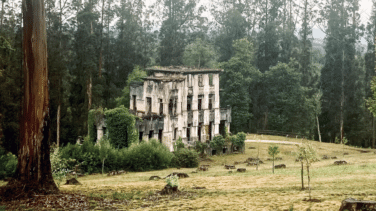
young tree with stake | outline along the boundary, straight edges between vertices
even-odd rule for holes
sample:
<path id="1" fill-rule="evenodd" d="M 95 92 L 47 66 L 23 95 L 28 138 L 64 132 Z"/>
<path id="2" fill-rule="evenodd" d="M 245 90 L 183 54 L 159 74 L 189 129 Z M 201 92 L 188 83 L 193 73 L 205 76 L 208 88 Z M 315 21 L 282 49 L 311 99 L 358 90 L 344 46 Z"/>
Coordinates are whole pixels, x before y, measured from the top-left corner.
<path id="1" fill-rule="evenodd" d="M 319 160 L 315 148 L 308 142 L 305 143 L 301 144 L 298 149 L 297 157 L 300 158 L 305 162 L 307 170 L 308 183 L 309 195 L 309 200 L 311 200 L 311 196 L 310 179 L 310 173 L 309 169 L 312 164 L 313 163 Z"/>
<path id="2" fill-rule="evenodd" d="M 272 156 L 273 163 L 272 167 L 273 175 L 274 173 L 274 165 L 275 157 L 278 153 L 279 155 L 280 150 L 279 152 L 279 147 L 275 145 L 271 145 L 271 147 L 270 145 L 268 149 L 268 153 L 271 157 Z"/>

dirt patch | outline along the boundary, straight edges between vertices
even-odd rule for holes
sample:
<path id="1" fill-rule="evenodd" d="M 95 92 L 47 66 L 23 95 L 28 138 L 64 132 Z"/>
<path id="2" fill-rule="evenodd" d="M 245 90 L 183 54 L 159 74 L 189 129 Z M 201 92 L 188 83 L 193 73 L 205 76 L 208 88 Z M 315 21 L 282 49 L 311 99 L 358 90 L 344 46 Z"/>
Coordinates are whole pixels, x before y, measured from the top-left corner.
<path id="1" fill-rule="evenodd" d="M 125 206 L 128 202 L 126 200 L 118 201 L 100 198 L 89 197 L 81 194 L 76 194 L 64 192 L 59 193 L 61 194 L 37 195 L 33 195 L 28 198 L 19 199 L 5 202 L 0 202 L 0 206 L 6 207 L 6 210 L 26 210 L 24 209 L 33 210 L 51 209 L 66 210 L 93 210 L 94 208 L 99 209 L 113 210 L 117 210 L 117 208 L 113 206 L 121 204 Z"/>

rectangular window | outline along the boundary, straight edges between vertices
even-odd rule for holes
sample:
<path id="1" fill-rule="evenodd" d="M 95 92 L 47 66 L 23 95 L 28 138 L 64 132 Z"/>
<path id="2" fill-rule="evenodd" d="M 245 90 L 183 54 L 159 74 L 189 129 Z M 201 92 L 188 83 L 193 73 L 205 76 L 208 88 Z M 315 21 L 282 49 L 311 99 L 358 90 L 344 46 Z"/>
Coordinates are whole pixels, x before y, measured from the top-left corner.
<path id="1" fill-rule="evenodd" d="M 202 105 L 203 95 L 199 95 L 198 98 L 198 110 L 202 110 Z"/>
<path id="2" fill-rule="evenodd" d="M 154 136 L 154 131 L 152 130 L 150 131 L 149 132 L 149 140 L 153 138 Z"/>
<path id="3" fill-rule="evenodd" d="M 139 132 L 139 141 L 140 143 L 143 139 L 143 132 Z"/>
<path id="4" fill-rule="evenodd" d="M 215 85 L 213 83 L 213 74 L 209 74 L 209 85 L 211 86 Z"/>
<path id="5" fill-rule="evenodd" d="M 148 114 L 151 114 L 152 108 L 152 99 L 149 97 L 147 97 L 147 109 L 146 110 Z"/>
<path id="6" fill-rule="evenodd" d="M 198 84 L 201 88 L 203 85 L 203 77 L 200 73 L 200 75 L 198 75 Z"/>
<path id="7" fill-rule="evenodd" d="M 137 106 L 136 101 L 136 95 L 134 95 L 132 96 L 133 100 L 133 110 L 136 111 L 137 111 L 137 109 L 136 104 Z"/>
<path id="8" fill-rule="evenodd" d="M 174 131 L 174 140 L 178 139 L 177 138 L 177 128 L 175 128 Z"/>
<path id="9" fill-rule="evenodd" d="M 215 94 L 209 94 L 209 110 L 213 109 L 214 95 Z"/>
<path id="10" fill-rule="evenodd" d="M 201 131 L 202 123 L 200 123 L 198 127 L 198 139 L 201 143 Z"/>
<path id="11" fill-rule="evenodd" d="M 159 130 L 158 136 L 158 140 L 159 140 L 161 144 L 162 142 L 162 140 L 163 130 Z"/>
<path id="12" fill-rule="evenodd" d="M 190 139 L 190 129 L 191 131 L 190 125 L 188 125 L 187 130 L 187 140 L 189 143 Z"/>
<path id="13" fill-rule="evenodd" d="M 192 108 L 192 96 L 190 95 L 191 96 L 187 96 L 187 111 L 191 111 L 192 110 L 191 106 Z"/>
<path id="14" fill-rule="evenodd" d="M 160 103 L 159 108 L 159 114 L 162 115 L 163 113 L 163 103 L 162 99 L 159 99 L 159 105 Z"/>

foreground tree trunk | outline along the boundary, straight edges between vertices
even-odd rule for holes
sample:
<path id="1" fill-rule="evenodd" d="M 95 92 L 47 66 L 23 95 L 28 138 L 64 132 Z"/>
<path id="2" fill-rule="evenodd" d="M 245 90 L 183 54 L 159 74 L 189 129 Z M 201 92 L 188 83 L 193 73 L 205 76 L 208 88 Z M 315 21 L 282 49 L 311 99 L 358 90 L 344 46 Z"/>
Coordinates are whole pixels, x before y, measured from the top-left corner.
<path id="1" fill-rule="evenodd" d="M 57 193 L 59 191 L 53 179 L 51 169 L 49 139 L 49 98 L 48 81 L 47 58 L 47 47 L 44 0 L 23 0 L 22 5 L 24 26 L 23 31 L 23 53 L 24 89 L 23 112 L 20 124 L 20 146 L 18 154 L 18 163 L 14 180 L 8 183 L 6 193 L 23 194 L 44 194 Z"/>

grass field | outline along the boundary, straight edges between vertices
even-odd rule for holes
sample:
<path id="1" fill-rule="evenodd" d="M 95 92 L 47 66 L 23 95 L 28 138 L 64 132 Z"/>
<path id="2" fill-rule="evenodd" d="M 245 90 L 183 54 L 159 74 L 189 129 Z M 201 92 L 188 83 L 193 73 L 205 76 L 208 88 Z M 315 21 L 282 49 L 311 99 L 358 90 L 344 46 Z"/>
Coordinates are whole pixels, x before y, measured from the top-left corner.
<path id="1" fill-rule="evenodd" d="M 200 163 L 210 165 L 208 172 L 191 173 L 197 169 L 168 169 L 159 171 L 143 172 L 131 172 L 127 174 L 115 176 L 97 175 L 86 176 L 78 179 L 82 184 L 81 186 L 61 185 L 60 190 L 70 192 L 80 193 L 90 196 L 121 200 L 128 201 L 115 206 L 119 209 L 128 210 L 251 210 L 305 210 L 338 210 L 342 200 L 350 197 L 365 200 L 376 200 L 376 155 L 373 150 L 350 147 L 336 144 L 312 142 L 320 157 L 324 155 L 331 157 L 335 156 L 339 159 L 320 160 L 311 167 L 311 177 L 312 197 L 314 202 L 308 201 L 308 190 L 301 190 L 300 163 L 295 161 L 296 145 L 278 144 L 281 152 L 278 156 L 283 158 L 274 164 L 285 164 L 287 169 L 276 169 L 275 174 L 272 174 L 272 161 L 265 161 L 268 157 L 267 150 L 269 143 L 246 143 L 246 149 L 244 154 L 238 154 L 210 157 L 211 161 L 204 161 Z M 166 181 L 160 180 L 149 181 L 149 177 L 155 175 L 164 177 L 173 172 L 183 172 L 188 174 L 189 178 L 179 179 L 181 194 L 169 196 L 160 196 L 154 193 L 164 188 Z M 278 137 L 249 135 L 247 139 L 283 140 L 281 141 L 301 142 L 301 139 L 290 139 Z M 256 157 L 259 151 L 259 157 L 265 162 L 256 170 L 256 166 L 248 166 L 243 162 L 249 157 Z M 245 173 L 239 173 L 232 169 L 231 173 L 222 166 L 226 164 L 234 164 L 234 162 L 242 162 L 235 167 L 248 169 Z M 334 160 L 347 160 L 348 165 L 333 165 Z M 197 190 L 193 187 L 204 187 L 207 189 Z M 305 184 L 307 187 L 307 177 L 305 176 Z M 344 156 L 342 152 L 346 152 L 349 154 Z M 256 149 L 249 149 L 252 145 Z M 5 184 L 0 181 L 0 186 Z"/>

